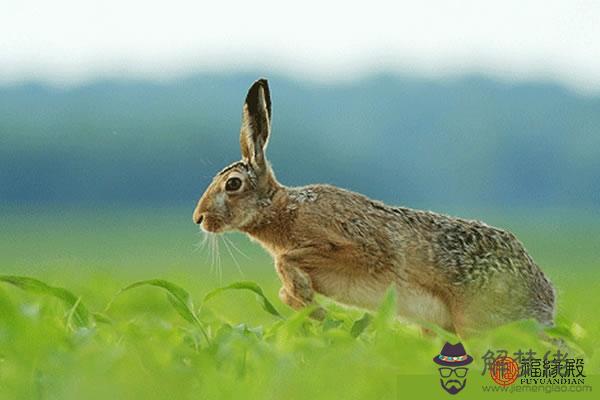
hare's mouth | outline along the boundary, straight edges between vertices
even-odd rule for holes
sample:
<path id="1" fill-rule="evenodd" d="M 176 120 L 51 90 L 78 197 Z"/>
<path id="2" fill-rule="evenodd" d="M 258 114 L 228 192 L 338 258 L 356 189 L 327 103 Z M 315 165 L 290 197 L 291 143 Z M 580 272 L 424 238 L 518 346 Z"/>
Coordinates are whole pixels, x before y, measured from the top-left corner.
<path id="1" fill-rule="evenodd" d="M 225 230 L 225 225 L 222 220 L 217 215 L 205 213 L 200 223 L 200 228 L 207 232 L 214 233 L 219 233 Z"/>

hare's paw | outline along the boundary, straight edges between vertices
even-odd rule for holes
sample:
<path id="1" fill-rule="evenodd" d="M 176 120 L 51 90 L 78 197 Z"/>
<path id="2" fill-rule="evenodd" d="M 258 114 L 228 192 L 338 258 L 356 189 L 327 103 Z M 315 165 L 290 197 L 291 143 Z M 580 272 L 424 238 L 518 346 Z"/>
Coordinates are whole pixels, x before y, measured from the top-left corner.
<path id="1" fill-rule="evenodd" d="M 310 305 L 311 304 L 304 303 L 300 300 L 289 293 L 285 287 L 282 287 L 279 292 L 279 296 L 280 300 L 292 308 L 298 310 Z M 319 306 L 310 314 L 310 317 L 316 320 L 322 321 L 326 317 L 327 313 L 325 309 Z"/>
<path id="2" fill-rule="evenodd" d="M 281 301 L 292 308 L 296 310 L 303 308 L 305 305 L 301 300 L 293 296 L 285 287 L 281 287 L 280 291 L 279 292 L 279 297 Z"/>

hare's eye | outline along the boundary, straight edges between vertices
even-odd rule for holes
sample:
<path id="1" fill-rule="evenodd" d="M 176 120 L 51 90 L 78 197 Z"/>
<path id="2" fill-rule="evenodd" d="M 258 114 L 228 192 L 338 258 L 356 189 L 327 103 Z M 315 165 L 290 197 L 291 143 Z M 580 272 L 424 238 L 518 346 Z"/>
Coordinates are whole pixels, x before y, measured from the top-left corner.
<path id="1" fill-rule="evenodd" d="M 236 191 L 241 188 L 242 180 L 236 177 L 232 177 L 227 180 L 225 187 L 226 191 Z"/>

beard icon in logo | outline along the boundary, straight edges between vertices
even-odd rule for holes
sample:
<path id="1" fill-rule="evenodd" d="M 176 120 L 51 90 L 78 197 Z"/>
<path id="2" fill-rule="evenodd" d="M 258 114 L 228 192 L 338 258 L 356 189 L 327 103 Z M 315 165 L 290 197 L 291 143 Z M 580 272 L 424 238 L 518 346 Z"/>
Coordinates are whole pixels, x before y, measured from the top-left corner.
<path id="1" fill-rule="evenodd" d="M 459 343 L 453 345 L 446 342 L 439 355 L 433 358 L 433 361 L 440 366 L 438 369 L 440 376 L 440 384 L 444 390 L 453 395 L 461 391 L 466 385 L 466 378 L 468 371 L 467 365 L 473 361 L 472 357 L 466 353 L 463 345 Z"/>

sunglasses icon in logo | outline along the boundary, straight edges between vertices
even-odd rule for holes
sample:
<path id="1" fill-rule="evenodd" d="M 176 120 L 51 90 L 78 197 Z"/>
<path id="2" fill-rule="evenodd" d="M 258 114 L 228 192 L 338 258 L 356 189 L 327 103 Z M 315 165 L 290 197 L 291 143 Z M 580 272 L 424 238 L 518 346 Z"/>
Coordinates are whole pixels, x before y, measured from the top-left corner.
<path id="1" fill-rule="evenodd" d="M 446 378 L 448 378 L 453 374 L 460 378 L 464 378 L 468 372 L 468 368 L 454 368 L 444 367 L 442 368 L 438 368 L 441 377 Z"/>
<path id="2" fill-rule="evenodd" d="M 468 371 L 467 365 L 473 362 L 473 358 L 465 352 L 464 346 L 460 343 L 454 344 L 446 343 L 440 353 L 440 354 L 433 358 L 433 361 L 440 366 L 438 369 L 440 376 L 440 384 L 444 390 L 453 395 L 461 391 L 466 386 L 466 378 Z"/>

